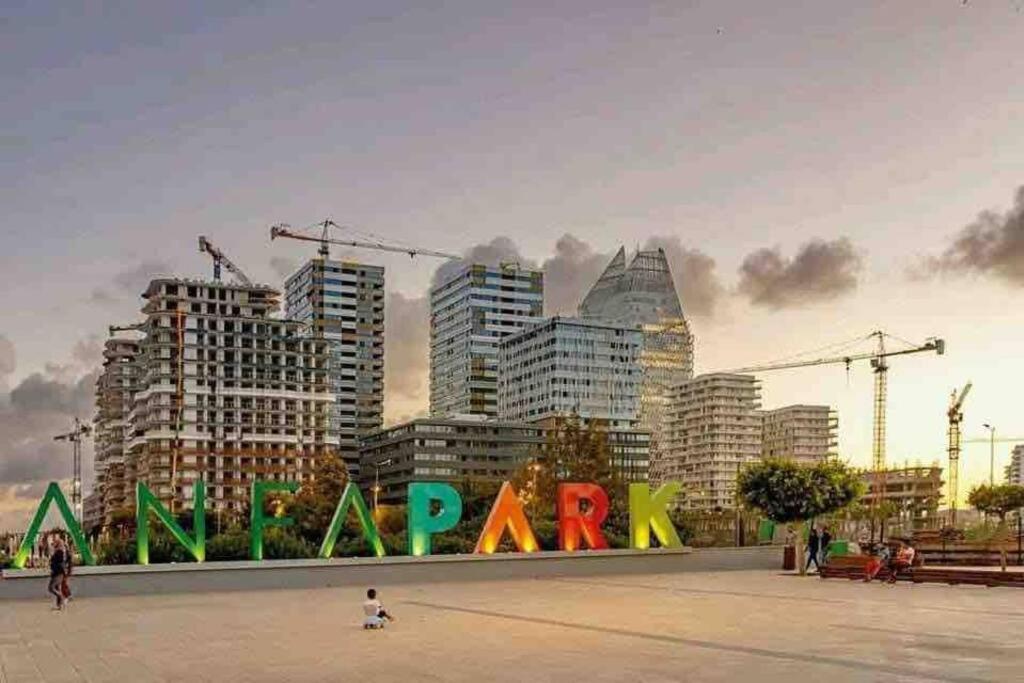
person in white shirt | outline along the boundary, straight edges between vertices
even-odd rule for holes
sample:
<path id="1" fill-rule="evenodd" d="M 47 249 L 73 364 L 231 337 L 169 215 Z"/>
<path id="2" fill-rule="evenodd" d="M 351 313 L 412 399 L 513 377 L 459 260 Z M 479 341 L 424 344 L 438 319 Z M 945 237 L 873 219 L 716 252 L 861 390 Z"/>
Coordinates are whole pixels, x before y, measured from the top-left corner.
<path id="1" fill-rule="evenodd" d="M 364 615 L 364 628 L 383 628 L 386 621 L 393 621 L 393 617 L 384 609 L 381 603 L 377 598 L 377 591 L 372 588 L 367 591 L 367 599 L 362 604 Z"/>

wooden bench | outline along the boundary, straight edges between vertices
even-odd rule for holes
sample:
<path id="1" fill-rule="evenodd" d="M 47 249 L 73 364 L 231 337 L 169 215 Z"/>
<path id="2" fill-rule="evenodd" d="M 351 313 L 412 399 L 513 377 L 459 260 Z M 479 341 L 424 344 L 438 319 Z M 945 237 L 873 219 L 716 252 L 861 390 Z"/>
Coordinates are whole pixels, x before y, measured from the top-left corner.
<path id="1" fill-rule="evenodd" d="M 973 569 L 921 566 L 915 566 L 899 573 L 896 580 L 917 583 L 945 583 L 951 585 L 982 585 L 990 587 L 1005 586 L 1024 588 L 1024 571 L 1011 571 L 1005 572 L 982 569 Z M 870 558 L 862 555 L 833 557 L 829 562 L 819 570 L 819 575 L 822 579 L 835 578 L 845 578 L 851 580 L 864 580 L 866 564 Z M 887 568 L 882 568 L 877 575 L 875 580 L 889 580 L 890 573 Z"/>

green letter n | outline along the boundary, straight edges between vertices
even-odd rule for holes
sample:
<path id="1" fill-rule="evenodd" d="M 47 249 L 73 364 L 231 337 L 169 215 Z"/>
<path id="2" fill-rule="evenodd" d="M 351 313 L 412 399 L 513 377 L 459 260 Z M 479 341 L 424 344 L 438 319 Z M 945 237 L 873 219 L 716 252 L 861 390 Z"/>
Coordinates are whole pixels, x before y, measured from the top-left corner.
<path id="1" fill-rule="evenodd" d="M 198 562 L 203 562 L 205 558 L 205 484 L 200 480 L 193 483 L 193 530 L 195 538 L 190 538 L 160 501 L 141 481 L 137 483 L 136 504 L 136 521 L 137 563 L 149 564 L 148 510 L 152 510 L 173 536 L 192 556 Z"/>

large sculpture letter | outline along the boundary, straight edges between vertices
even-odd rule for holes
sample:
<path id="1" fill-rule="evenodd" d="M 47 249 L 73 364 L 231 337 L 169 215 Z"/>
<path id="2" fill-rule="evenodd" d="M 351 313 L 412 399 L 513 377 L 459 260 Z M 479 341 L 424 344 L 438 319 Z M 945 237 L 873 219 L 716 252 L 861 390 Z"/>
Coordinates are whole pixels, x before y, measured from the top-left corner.
<path id="1" fill-rule="evenodd" d="M 566 483 L 558 485 L 557 502 L 559 546 L 564 551 L 576 551 L 580 546 L 581 536 L 592 549 L 605 549 L 609 546 L 599 527 L 608 514 L 609 502 L 606 492 L 598 485 L 590 483 Z M 583 511 L 581 505 L 582 500 L 587 502 L 587 511 Z"/>
<path id="2" fill-rule="evenodd" d="M 654 530 L 655 535 L 662 547 L 677 548 L 682 546 L 676 530 L 668 515 L 667 509 L 672 500 L 682 487 L 679 482 L 665 482 L 652 496 L 648 483 L 633 483 L 629 485 L 630 543 L 630 547 L 636 549 L 648 549 L 650 545 L 650 529 Z"/>
<path id="3" fill-rule="evenodd" d="M 88 565 L 95 565 L 96 561 L 89 548 L 81 528 L 77 521 L 57 483 L 50 482 L 17 552 L 12 559 L 12 566 L 19 569 L 24 568 L 30 555 L 42 523 L 49 509 L 51 502 L 55 503 L 59 512 L 84 563 Z"/>
<path id="4" fill-rule="evenodd" d="M 462 509 L 462 502 L 458 491 L 448 484 L 440 483 L 421 483 L 417 482 L 408 484 L 407 517 L 407 530 L 409 555 L 422 556 L 431 554 L 431 538 L 433 534 L 451 529 L 460 521 Z M 439 514 L 431 514 L 432 501 L 437 501 L 440 506 Z"/>
<path id="5" fill-rule="evenodd" d="M 255 560 L 263 560 L 263 531 L 266 526 L 289 526 L 295 521 L 291 518 L 286 516 L 276 516 L 268 518 L 264 516 L 263 507 L 266 493 L 274 491 L 295 492 L 300 486 L 298 482 L 267 481 L 254 481 L 251 488 L 250 507 L 250 559 Z"/>
<path id="6" fill-rule="evenodd" d="M 319 557 L 323 559 L 330 558 L 350 507 L 354 506 L 364 537 L 377 556 L 381 557 L 386 554 L 376 525 L 369 511 L 357 486 L 350 482 L 346 486 L 338 504 L 319 551 Z"/>
<path id="7" fill-rule="evenodd" d="M 512 538 L 520 552 L 536 552 L 539 546 L 524 512 L 522 504 L 512 487 L 511 483 L 506 481 L 502 485 L 479 537 L 474 553 L 494 554 L 507 527 Z"/>
<path id="8" fill-rule="evenodd" d="M 205 486 L 203 481 L 199 480 L 193 483 L 193 526 L 194 540 L 190 538 L 164 506 L 141 481 L 137 483 L 136 500 L 136 534 L 137 564 L 149 565 L 148 510 L 152 510 L 179 543 L 184 546 L 197 562 L 203 562 L 205 558 Z"/>

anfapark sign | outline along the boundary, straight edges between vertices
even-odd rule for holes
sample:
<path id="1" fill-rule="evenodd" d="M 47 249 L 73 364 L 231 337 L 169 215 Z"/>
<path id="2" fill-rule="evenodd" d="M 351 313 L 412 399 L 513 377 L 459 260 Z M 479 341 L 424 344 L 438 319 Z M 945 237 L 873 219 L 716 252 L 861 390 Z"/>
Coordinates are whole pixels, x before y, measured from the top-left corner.
<path id="1" fill-rule="evenodd" d="M 585 547 L 596 550 L 608 549 L 608 545 L 601 528 L 610 508 L 607 493 L 598 485 L 591 483 L 561 483 L 557 489 L 558 545 L 562 551 L 575 551 Z M 417 482 L 408 485 L 407 516 L 408 554 L 415 556 L 430 556 L 433 536 L 451 530 L 462 518 L 462 501 L 459 492 L 449 484 L 436 482 Z M 138 564 L 149 564 L 150 511 L 197 563 L 205 561 L 205 486 L 201 480 L 193 485 L 193 514 L 192 535 L 188 534 L 159 500 L 142 482 L 138 483 L 136 494 L 136 558 Z M 662 547 L 674 548 L 683 546 L 668 515 L 668 505 L 681 489 L 679 482 L 667 482 L 652 493 L 647 483 L 629 484 L 630 548 L 649 549 L 652 530 Z M 475 553 L 490 554 L 495 552 L 507 532 L 520 553 L 538 552 L 540 548 L 523 508 L 523 503 L 509 482 L 503 482 L 476 544 Z M 366 542 L 379 558 L 386 554 L 377 526 L 357 486 L 350 483 L 345 487 L 320 546 L 318 558 L 331 558 L 338 537 L 349 514 L 354 513 Z M 50 506 L 56 506 L 85 564 L 94 565 L 96 561 L 82 531 L 57 483 L 50 483 L 40 503 L 12 564 L 16 568 L 24 568 Z M 250 559 L 262 561 L 264 531 L 269 527 L 290 525 L 295 521 L 288 516 L 263 514 L 268 494 L 298 491 L 298 482 L 256 481 L 251 486 Z"/>

